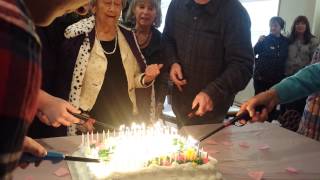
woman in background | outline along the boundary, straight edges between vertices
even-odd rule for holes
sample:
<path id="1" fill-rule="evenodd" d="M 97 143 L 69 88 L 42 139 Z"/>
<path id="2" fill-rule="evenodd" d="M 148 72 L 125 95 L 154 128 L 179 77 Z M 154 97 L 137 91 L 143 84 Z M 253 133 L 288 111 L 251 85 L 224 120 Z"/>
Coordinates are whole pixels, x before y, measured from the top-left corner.
<path id="1" fill-rule="evenodd" d="M 308 65 L 310 65 L 313 54 L 319 43 L 318 39 L 311 33 L 310 25 L 307 17 L 303 16 L 298 16 L 294 21 L 289 38 L 289 42 L 288 57 L 286 64 L 285 75 L 290 76 L 294 74 L 301 69 Z M 288 111 L 295 112 L 299 113 L 301 118 L 306 102 L 306 97 L 304 97 L 288 104 L 281 105 L 281 113 L 283 114 Z"/>
<path id="2" fill-rule="evenodd" d="M 142 53 L 145 58 L 147 64 L 163 64 L 163 60 L 161 56 L 163 54 L 161 46 L 161 32 L 156 28 L 160 27 L 162 18 L 161 7 L 161 0 L 133 0 L 130 5 L 128 11 L 126 18 L 126 23 L 129 27 L 133 28 L 140 48 Z M 155 86 L 145 89 L 136 89 L 137 99 L 137 103 L 140 110 L 140 119 L 152 119 L 156 118 L 154 115 L 155 109 L 158 116 L 162 111 L 164 100 L 167 93 L 167 89 L 168 73 L 162 71 L 161 75 L 156 79 Z M 154 93 L 151 92 L 155 89 Z"/>
<path id="3" fill-rule="evenodd" d="M 254 83 L 255 95 L 267 90 L 275 84 L 281 81 L 284 77 L 284 72 L 285 64 L 288 54 L 288 46 L 289 42 L 287 38 L 282 35 L 281 32 L 285 27 L 285 21 L 280 17 L 272 17 L 269 24 L 270 28 L 270 34 L 265 37 L 261 37 L 258 42 L 254 47 L 254 52 L 257 57 L 255 58 L 254 75 Z M 275 108 L 270 114 L 269 119 L 270 122 L 278 117 L 277 116 Z"/>

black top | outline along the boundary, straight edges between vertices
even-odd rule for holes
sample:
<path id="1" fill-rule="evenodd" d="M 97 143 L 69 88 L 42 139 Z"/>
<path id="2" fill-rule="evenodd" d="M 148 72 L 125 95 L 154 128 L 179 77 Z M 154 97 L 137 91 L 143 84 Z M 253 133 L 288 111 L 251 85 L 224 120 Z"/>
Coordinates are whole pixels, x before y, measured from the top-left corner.
<path id="1" fill-rule="evenodd" d="M 266 36 L 264 40 L 257 43 L 254 47 L 254 52 L 257 57 L 255 61 L 254 78 L 255 79 L 271 83 L 276 83 L 280 81 L 285 77 L 284 73 L 286 60 L 288 55 L 288 50 L 289 42 L 288 38 L 283 36 L 277 37 L 271 34 Z"/>
<path id="2" fill-rule="evenodd" d="M 132 103 L 129 98 L 128 91 L 128 85 L 124 67 L 122 61 L 120 51 L 117 43 L 117 48 L 114 54 L 109 55 L 105 54 L 108 60 L 107 70 L 105 74 L 105 78 L 95 104 L 90 112 L 90 115 L 97 120 L 111 125 L 117 127 L 122 124 L 128 124 L 132 118 Z M 111 41 L 101 41 L 101 45 L 106 52 L 112 52 L 115 46 L 115 40 Z"/>

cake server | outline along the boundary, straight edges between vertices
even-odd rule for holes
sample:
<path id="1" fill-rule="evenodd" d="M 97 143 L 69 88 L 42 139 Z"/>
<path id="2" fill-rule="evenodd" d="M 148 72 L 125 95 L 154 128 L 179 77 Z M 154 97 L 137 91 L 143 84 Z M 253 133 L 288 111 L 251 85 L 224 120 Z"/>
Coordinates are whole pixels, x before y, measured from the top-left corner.
<path id="1" fill-rule="evenodd" d="M 58 152 L 48 151 L 46 156 L 42 157 L 37 157 L 29 153 L 23 153 L 20 159 L 20 163 L 32 163 L 37 162 L 43 160 L 48 160 L 52 162 L 53 163 L 57 163 L 63 160 L 70 161 L 88 162 L 99 163 L 100 161 L 99 159 L 87 158 L 83 157 L 69 156 L 65 155 L 62 153 Z"/>

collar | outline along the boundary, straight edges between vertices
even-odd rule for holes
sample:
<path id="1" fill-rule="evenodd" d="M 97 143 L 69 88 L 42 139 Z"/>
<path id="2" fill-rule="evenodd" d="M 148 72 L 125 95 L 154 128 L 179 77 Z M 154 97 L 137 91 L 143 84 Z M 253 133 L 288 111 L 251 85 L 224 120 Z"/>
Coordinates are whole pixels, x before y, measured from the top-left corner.
<path id="1" fill-rule="evenodd" d="M 211 0 L 205 5 L 204 5 L 205 7 L 204 8 L 205 12 L 210 13 L 208 14 L 214 15 L 218 10 L 219 9 L 222 2 L 223 1 L 228 1 L 226 0 Z M 197 4 L 196 3 L 194 0 L 186 0 L 185 2 L 185 6 L 190 10 L 195 7 L 196 7 Z"/>

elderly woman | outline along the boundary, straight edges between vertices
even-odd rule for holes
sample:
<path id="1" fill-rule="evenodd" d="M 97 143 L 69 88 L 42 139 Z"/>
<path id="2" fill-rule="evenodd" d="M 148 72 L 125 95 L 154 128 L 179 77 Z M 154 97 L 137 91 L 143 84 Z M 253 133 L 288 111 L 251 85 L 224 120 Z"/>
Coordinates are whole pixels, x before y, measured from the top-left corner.
<path id="1" fill-rule="evenodd" d="M 95 15 L 86 19 L 84 19 L 68 27 L 65 31 L 66 41 L 62 44 L 55 63 L 55 67 L 51 74 L 54 78 L 47 76 L 51 80 L 52 87 L 47 90 L 50 94 L 42 92 L 42 95 L 51 99 L 51 103 L 47 103 L 47 108 L 39 109 L 42 113 L 41 119 L 47 118 L 49 122 L 54 121 L 64 122 L 71 121 L 72 117 L 69 112 L 77 111 L 69 105 L 68 100 L 74 107 L 86 112 L 98 120 L 116 127 L 121 124 L 126 124 L 132 122 L 135 114 L 139 111 L 136 104 L 136 97 L 135 92 L 136 88 L 144 88 L 151 85 L 160 72 L 162 65 L 154 64 L 146 67 L 143 56 L 141 54 L 133 32 L 128 29 L 118 25 L 118 20 L 126 0 L 98 0 L 94 2 Z M 67 135 L 66 127 L 59 127 L 63 129 L 55 136 Z M 38 123 L 38 128 L 32 129 L 35 131 L 45 127 L 42 123 Z M 75 128 L 69 128 L 69 134 L 75 134 Z M 58 131 L 57 129 L 51 128 L 50 131 Z M 46 134 L 50 133 L 47 129 Z M 53 108 L 58 110 L 53 111 Z"/>
<path id="2" fill-rule="evenodd" d="M 133 0 L 130 5 L 128 11 L 126 18 L 126 24 L 132 28 L 133 28 L 141 51 L 145 58 L 147 64 L 154 64 L 163 63 L 163 58 L 162 60 L 161 54 L 163 54 L 161 46 L 161 34 L 156 28 L 160 27 L 162 18 L 161 7 L 161 0 Z M 162 72 L 160 77 L 158 77 L 155 83 L 155 87 L 151 88 L 137 90 L 137 102 L 139 107 L 143 110 L 140 114 L 142 119 L 149 119 L 150 115 L 154 115 L 153 113 L 156 106 L 159 112 L 161 111 L 167 90 L 167 86 L 168 74 Z M 152 116 L 150 117 L 153 119 L 156 117 Z M 153 89 L 155 90 L 153 94 L 152 92 Z"/>

